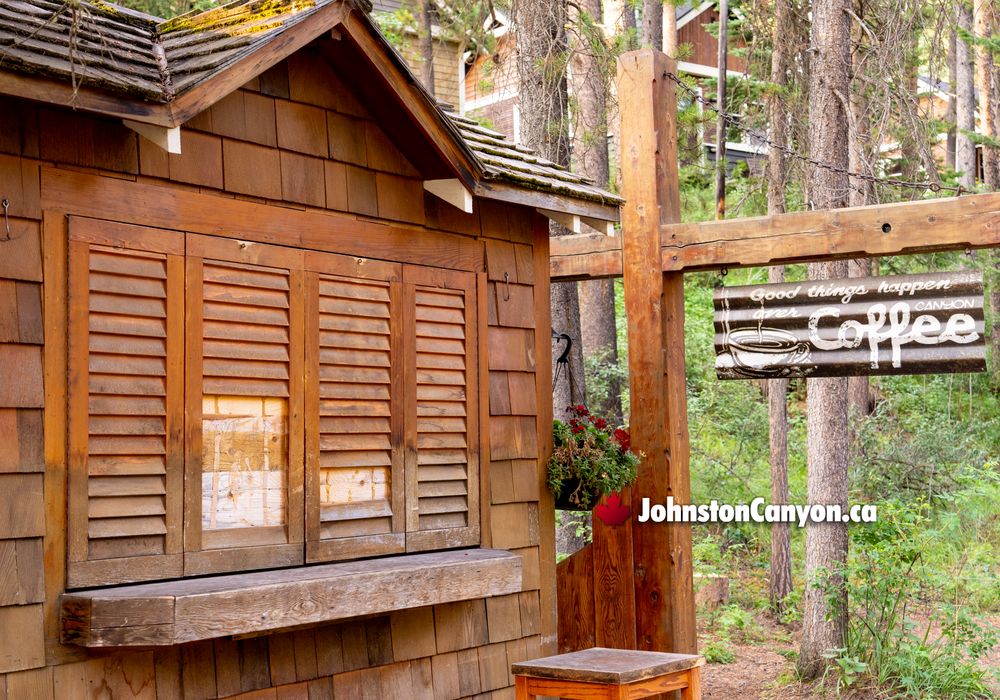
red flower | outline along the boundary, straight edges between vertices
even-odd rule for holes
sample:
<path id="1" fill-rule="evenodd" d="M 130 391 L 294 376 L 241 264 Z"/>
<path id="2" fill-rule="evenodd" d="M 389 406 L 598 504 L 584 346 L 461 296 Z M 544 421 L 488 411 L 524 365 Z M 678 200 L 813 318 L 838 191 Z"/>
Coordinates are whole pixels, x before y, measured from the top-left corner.
<path id="1" fill-rule="evenodd" d="M 572 431 L 570 431 L 574 434 L 578 434 L 584 432 L 585 429 L 583 425 L 582 425 L 578 423 L 572 426 Z"/>
<path id="2" fill-rule="evenodd" d="M 614 430 L 613 436 L 615 440 L 619 445 L 622 451 L 625 452 L 630 449 L 631 441 L 630 434 L 624 429 L 619 428 Z"/>
<path id="3" fill-rule="evenodd" d="M 608 424 L 606 420 L 602 418 L 596 418 L 593 422 L 596 428 L 602 430 L 606 428 Z"/>

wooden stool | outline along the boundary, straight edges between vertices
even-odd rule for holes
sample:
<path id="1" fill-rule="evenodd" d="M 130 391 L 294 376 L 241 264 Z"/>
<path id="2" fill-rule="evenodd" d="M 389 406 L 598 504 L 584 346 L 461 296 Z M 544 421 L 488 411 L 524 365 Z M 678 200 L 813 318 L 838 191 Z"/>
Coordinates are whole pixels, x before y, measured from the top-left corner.
<path id="1" fill-rule="evenodd" d="M 512 664 L 517 700 L 530 700 L 540 695 L 580 700 L 622 700 L 647 697 L 680 689 L 682 700 L 701 700 L 700 668 L 705 662 L 704 657 L 695 655 L 612 649 L 596 647 L 591 649 Z"/>

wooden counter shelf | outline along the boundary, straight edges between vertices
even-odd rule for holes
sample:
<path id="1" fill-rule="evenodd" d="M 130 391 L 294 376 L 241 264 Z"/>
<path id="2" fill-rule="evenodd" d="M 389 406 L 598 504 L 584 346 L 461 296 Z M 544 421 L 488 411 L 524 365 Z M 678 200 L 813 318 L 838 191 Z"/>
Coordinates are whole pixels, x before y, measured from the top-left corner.
<path id="1" fill-rule="evenodd" d="M 278 630 L 304 625 L 342 620 L 415 607 L 515 593 L 521 591 L 522 565 L 520 556 L 503 550 L 473 549 L 410 555 L 238 574 L 68 592 L 60 597 L 62 641 L 87 647 L 165 646 L 208 639 Z"/>

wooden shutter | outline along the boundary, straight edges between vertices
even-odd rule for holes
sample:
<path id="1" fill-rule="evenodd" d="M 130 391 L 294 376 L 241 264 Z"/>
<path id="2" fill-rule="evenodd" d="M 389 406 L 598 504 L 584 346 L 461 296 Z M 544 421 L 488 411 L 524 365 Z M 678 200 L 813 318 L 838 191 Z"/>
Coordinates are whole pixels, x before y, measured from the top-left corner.
<path id="1" fill-rule="evenodd" d="M 70 220 L 68 299 L 69 303 L 69 487 L 68 578 L 70 587 L 111 584 L 177 576 L 182 573 L 183 389 L 184 240 L 182 234 L 75 217 Z"/>
<path id="2" fill-rule="evenodd" d="M 479 544 L 479 466 L 477 305 L 474 274 L 407 266 L 404 270 L 404 304 L 406 363 L 405 395 L 406 399 L 407 551 L 413 551 Z"/>
<path id="3" fill-rule="evenodd" d="M 307 284 L 307 337 L 311 346 L 307 356 L 307 410 L 316 412 L 308 421 L 307 450 L 307 558 L 311 561 L 390 554 L 405 551 L 404 490 L 402 440 L 400 337 L 401 290 L 399 265 L 328 255 L 312 254 L 310 265 L 324 272 L 310 273 Z"/>
<path id="4" fill-rule="evenodd" d="M 303 253 L 289 249 L 189 234 L 187 240 L 187 390 L 185 574 L 193 574 L 297 564 L 303 562 L 303 520 L 304 424 Z"/>

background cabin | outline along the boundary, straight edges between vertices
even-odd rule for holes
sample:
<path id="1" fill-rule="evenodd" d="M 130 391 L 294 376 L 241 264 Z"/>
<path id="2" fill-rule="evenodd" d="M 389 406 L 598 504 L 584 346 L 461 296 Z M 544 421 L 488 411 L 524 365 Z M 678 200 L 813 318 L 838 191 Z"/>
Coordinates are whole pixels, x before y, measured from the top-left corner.
<path id="1" fill-rule="evenodd" d="M 619 199 L 433 103 L 372 25 L 364 6 L 344 0 L 234 4 L 165 21 L 112 6 L 0 1 L 0 348 L 0 698 L 115 697 L 405 698 L 513 697 L 510 663 L 555 652 L 554 513 L 543 475 L 551 429 L 548 216 L 592 222 L 617 220 Z"/>

